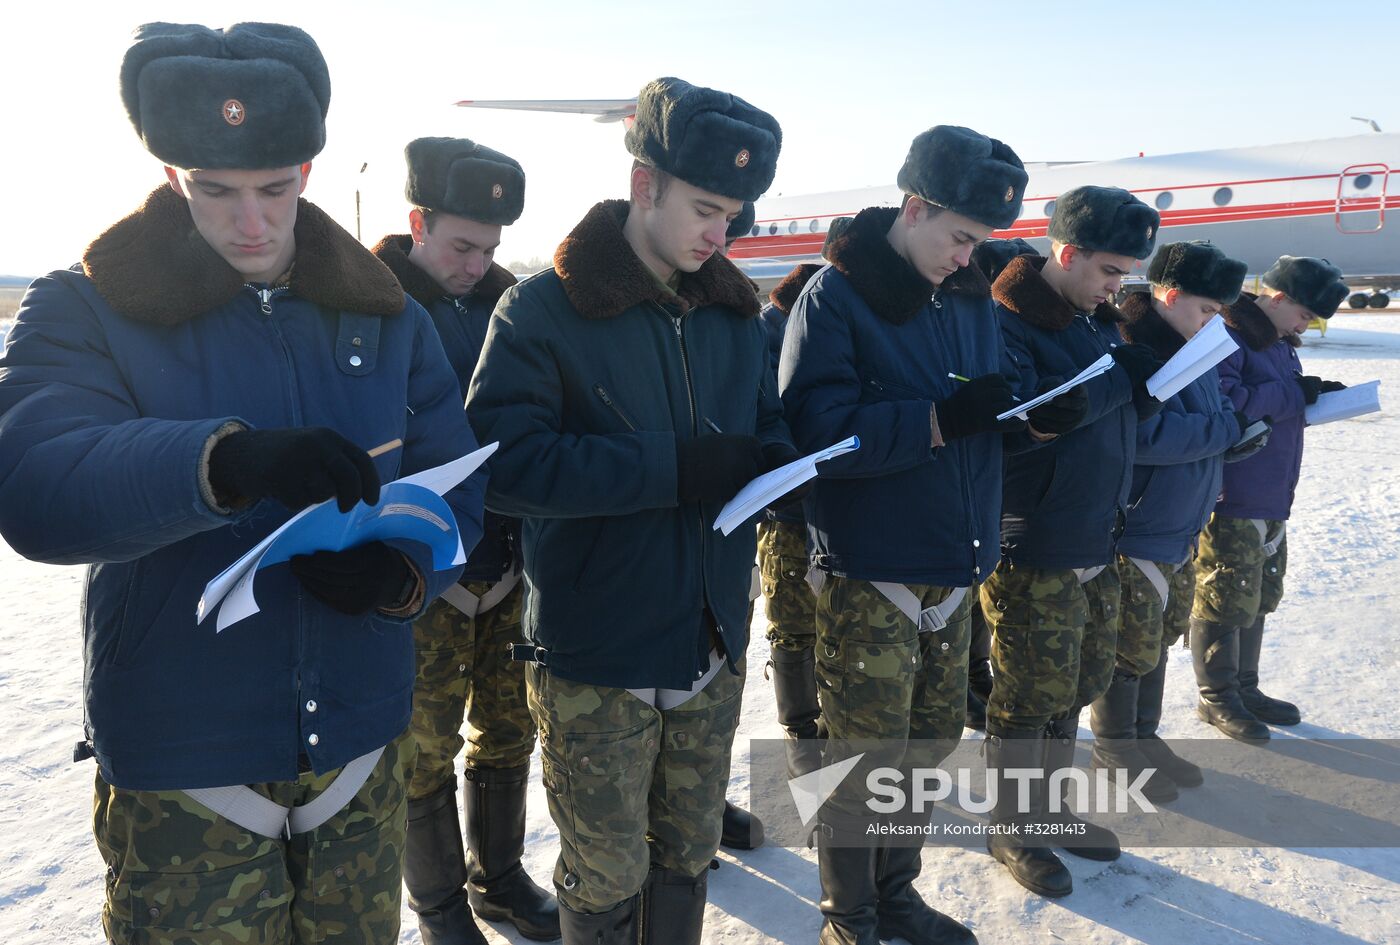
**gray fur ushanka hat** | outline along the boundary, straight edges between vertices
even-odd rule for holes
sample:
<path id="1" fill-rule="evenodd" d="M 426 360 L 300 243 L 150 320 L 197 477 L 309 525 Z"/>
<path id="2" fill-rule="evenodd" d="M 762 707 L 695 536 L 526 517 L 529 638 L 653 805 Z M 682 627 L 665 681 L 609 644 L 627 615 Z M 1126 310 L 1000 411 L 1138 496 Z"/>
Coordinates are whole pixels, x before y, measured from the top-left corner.
<path id="1" fill-rule="evenodd" d="M 1200 296 L 1227 305 L 1233 304 L 1239 296 L 1247 270 L 1246 263 L 1228 257 L 1215 246 L 1207 242 L 1177 242 L 1164 245 L 1158 249 L 1148 268 L 1148 278 L 1151 283 L 1166 288 L 1175 288 L 1191 295 Z"/>
<path id="2" fill-rule="evenodd" d="M 464 138 L 426 137 L 413 140 L 404 148 L 408 170 L 405 197 L 414 206 L 464 217 L 486 223 L 507 226 L 516 222 L 523 210 L 525 178 L 521 165 L 506 155 Z"/>
<path id="3" fill-rule="evenodd" d="M 997 229 L 1009 227 L 1020 213 L 1028 176 L 1020 159 L 1010 147 L 1001 142 L 964 127 L 940 125 L 923 132 L 915 138 L 897 177 L 897 184 L 903 192 Z"/>
<path id="4" fill-rule="evenodd" d="M 122 62 L 119 89 L 129 118 L 148 151 L 167 165 L 188 169 L 273 169 L 305 163 L 319 153 L 325 145 L 325 121 L 330 99 L 330 81 L 326 62 L 312 37 L 296 27 L 269 23 L 240 23 L 220 31 L 196 24 L 157 23 L 139 26 Z"/>
<path id="5" fill-rule="evenodd" d="M 1085 185 L 1066 192 L 1058 198 L 1048 228 L 1050 240 L 1092 251 L 1099 251 L 1144 259 L 1152 253 L 1160 224 L 1159 213 L 1122 188 Z"/>
<path id="6" fill-rule="evenodd" d="M 1350 292 L 1342 280 L 1343 272 L 1324 258 L 1285 256 L 1281 257 L 1261 278 L 1264 285 L 1287 296 L 1320 318 L 1330 318 Z"/>

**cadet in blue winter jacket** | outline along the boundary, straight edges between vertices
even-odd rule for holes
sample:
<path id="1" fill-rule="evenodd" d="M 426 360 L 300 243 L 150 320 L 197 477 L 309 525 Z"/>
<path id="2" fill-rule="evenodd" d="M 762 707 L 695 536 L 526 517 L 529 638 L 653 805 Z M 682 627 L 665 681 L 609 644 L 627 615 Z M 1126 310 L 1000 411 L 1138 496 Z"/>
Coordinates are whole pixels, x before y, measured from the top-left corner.
<path id="1" fill-rule="evenodd" d="M 1071 766 L 1081 709 L 1107 690 L 1113 666 L 1120 597 L 1113 547 L 1130 483 L 1137 423 L 1155 409 L 1144 384 L 1161 362 L 1146 346 L 1125 345 L 1117 327 L 1122 317 L 1109 302 L 1136 261 L 1151 254 L 1159 222 L 1157 213 L 1124 190 L 1086 185 L 1059 196 L 1049 226 L 1051 257 L 1018 256 L 1005 267 L 993 287 L 1007 349 L 1021 375 L 1017 392 L 1023 400 L 1065 382 L 1104 356 L 1113 358 L 1108 370 L 1030 414 L 1029 431 L 1045 445 L 1009 458 L 1005 474 L 1000 563 L 981 589 L 982 610 L 992 630 L 993 690 L 987 708 L 988 766 L 1000 770 L 1032 768 L 1049 774 Z M 989 836 L 989 849 L 1019 883 L 1042 895 L 1063 896 L 1072 890 L 1070 873 L 1031 828 L 1030 833 L 1001 830 Z M 1054 834 L 1071 853 L 1107 861 L 1121 854 L 1112 832 L 1082 820 L 1062 805 Z M 1018 810 L 1016 784 L 1007 780 L 998 792 L 993 821 L 1009 828 L 1045 822 L 1046 792 L 1033 792 L 1031 809 Z"/>
<path id="2" fill-rule="evenodd" d="M 426 945 L 485 942 L 471 915 L 512 922 L 527 937 L 546 941 L 559 937 L 556 903 L 523 870 L 526 787 L 537 732 L 527 707 L 524 665 L 510 660 L 510 644 L 524 642 L 520 627 L 523 592 L 519 556 L 520 521 L 487 511 L 482 539 L 470 556 L 459 584 L 450 587 L 414 625 L 418 666 L 412 727 L 419 753 L 409 790 L 410 818 L 404 871 L 406 887 Z M 384 237 L 374 250 L 411 297 L 424 306 L 435 324 L 465 399 L 495 303 L 516 278 L 492 260 L 504 227 L 514 224 L 524 208 L 524 170 L 510 157 L 464 138 L 416 138 L 405 147 L 410 233 Z M 463 746 L 463 720 L 470 724 L 463 769 L 467 853 L 464 860 L 454 764 Z"/>
<path id="3" fill-rule="evenodd" d="M 1296 725 L 1302 717 L 1295 705 L 1268 697 L 1259 691 L 1258 672 L 1265 618 L 1281 601 L 1287 556 L 1285 532 L 1301 467 L 1306 408 L 1323 392 L 1340 389 L 1345 385 L 1304 374 L 1296 352 L 1302 333 L 1314 317 L 1329 318 L 1348 293 L 1338 269 L 1320 258 L 1283 256 L 1262 278 L 1266 292 L 1257 296 L 1245 293 L 1223 313 L 1238 347 L 1219 367 L 1221 388 L 1238 409 L 1253 417 L 1270 417 L 1273 428 L 1267 447 L 1249 458 L 1226 466 L 1220 500 L 1202 534 L 1196 562 L 1197 583 L 1190 625 L 1190 641 L 1200 695 L 1197 715 L 1229 736 L 1248 742 L 1266 741 L 1270 736 L 1267 724 Z"/>
<path id="4" fill-rule="evenodd" d="M 862 209 L 830 248 L 831 264 L 812 278 L 792 309 L 778 377 L 786 415 L 801 451 L 817 450 L 854 434 L 860 438 L 859 450 L 823 463 L 815 490 L 805 503 L 812 549 L 810 565 L 821 578 L 816 607 L 816 678 L 828 740 L 825 764 L 864 750 L 863 764 L 931 768 L 945 757 L 962 733 L 966 704 L 970 593 L 996 563 L 1003 433 L 1023 424 L 995 418 L 1014 403 L 1010 375 L 986 279 L 967 263 L 976 244 L 1018 216 L 1028 175 L 1011 147 L 966 128 L 938 125 L 915 138 L 897 181 L 906 196 L 901 207 Z M 860 789 L 836 792 L 825 809 L 818 847 L 825 943 L 865 943 L 898 936 L 914 944 L 976 942 L 969 929 L 925 904 L 912 886 L 921 869 L 921 842 L 875 846 L 863 840 L 870 814 Z M 864 785 L 859 772 L 844 783 Z M 864 749 L 878 739 L 884 751 Z"/>
<path id="5" fill-rule="evenodd" d="M 1155 733 L 1161 714 L 1167 648 L 1184 634 L 1195 584 L 1189 557 L 1219 493 L 1225 455 L 1240 439 L 1249 421 L 1220 391 L 1218 374 L 1211 368 L 1165 402 L 1161 411 L 1138 425 L 1132 481 L 1124 530 L 1117 547 L 1121 586 L 1121 620 L 1111 685 L 1091 706 L 1091 726 L 1096 738 L 1093 765 L 1127 772 L 1131 781 L 1144 769 L 1155 769 L 1142 789 L 1154 803 L 1176 799 L 1178 786 L 1198 786 L 1202 779 L 1200 769 L 1175 755 Z M 1238 299 L 1246 270 L 1245 263 L 1229 258 L 1209 243 L 1174 243 L 1159 247 L 1149 267 L 1150 290 L 1131 293 L 1119 307 L 1126 319 L 1122 332 L 1128 341 L 1147 345 L 1160 359 L 1169 360 L 1223 307 Z"/>
<path id="6" fill-rule="evenodd" d="M 88 566 L 84 610 L 86 738 L 79 753 L 97 758 L 95 835 L 108 870 L 103 926 L 114 943 L 157 938 L 190 942 L 317 940 L 334 927 L 349 941 L 394 941 L 398 934 L 406 782 L 413 754 L 408 726 L 414 673 L 411 622 L 460 570 L 434 571 L 427 547 L 398 539 L 304 556 L 258 573 L 258 612 L 216 634 L 213 619 L 196 626 L 196 610 L 205 584 L 300 508 L 333 497 L 343 510 L 378 499 L 380 483 L 451 460 L 475 448 L 453 374 L 429 317 L 370 253 L 314 205 L 298 199 L 323 140 L 330 79 L 315 41 L 294 27 L 249 22 L 226 30 L 158 23 L 140 27 L 123 63 L 121 89 L 131 120 L 168 178 L 138 210 L 91 243 L 80 265 L 37 280 L 25 296 L 0 367 L 0 532 L 29 559 Z M 479 538 L 484 474 L 447 493 L 468 550 Z M 365 450 L 398 439 L 403 447 L 371 459 Z"/>

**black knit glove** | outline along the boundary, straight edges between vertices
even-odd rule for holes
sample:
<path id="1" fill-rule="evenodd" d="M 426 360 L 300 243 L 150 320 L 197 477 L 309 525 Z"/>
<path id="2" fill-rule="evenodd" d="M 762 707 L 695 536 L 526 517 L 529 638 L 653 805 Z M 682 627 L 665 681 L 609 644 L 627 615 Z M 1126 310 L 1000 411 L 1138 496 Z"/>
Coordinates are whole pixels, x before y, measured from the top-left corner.
<path id="1" fill-rule="evenodd" d="M 402 554 L 380 541 L 374 541 L 338 552 L 324 551 L 291 557 L 290 563 L 291 572 L 311 595 L 333 609 L 349 615 L 360 615 L 376 610 L 392 610 L 404 606 L 412 592 L 414 571 Z"/>
<path id="2" fill-rule="evenodd" d="M 1341 382 L 1335 381 L 1324 380 L 1321 385 L 1320 392 L 1325 393 L 1334 392 L 1346 389 L 1348 386 Z"/>
<path id="3" fill-rule="evenodd" d="M 1147 380 L 1161 368 L 1164 362 L 1158 357 L 1153 349 L 1144 344 L 1126 344 L 1111 349 L 1110 353 L 1117 366 L 1123 369 L 1128 376 L 1132 385 L 1136 388 L 1145 384 Z"/>
<path id="4" fill-rule="evenodd" d="M 238 431 L 218 441 L 209 456 L 209 479 L 216 497 L 232 505 L 271 497 L 294 512 L 331 497 L 335 498 L 341 512 L 348 512 L 360 499 L 373 506 L 379 499 L 380 478 L 368 453 L 331 429 L 315 427 Z"/>
<path id="5" fill-rule="evenodd" d="M 1081 384 L 1053 399 L 1030 410 L 1028 414 L 1029 423 L 1035 432 L 1048 435 L 1057 435 L 1069 432 L 1078 426 L 1087 411 L 1089 397 Z M 1048 382 L 1042 387 L 1047 390 L 1058 385 Z"/>
<path id="6" fill-rule="evenodd" d="M 1258 421 L 1251 421 L 1237 411 L 1236 416 L 1241 422 L 1241 436 L 1224 454 L 1224 463 L 1235 463 L 1254 455 L 1267 446 L 1272 430 L 1270 417 L 1266 417 Z"/>
<path id="7" fill-rule="evenodd" d="M 780 468 L 801 458 L 801 454 L 794 448 L 785 443 L 777 442 L 764 445 L 762 449 L 764 460 L 762 472 L 767 472 Z M 780 513 L 790 513 L 799 508 L 803 499 L 814 489 L 815 477 L 789 491 L 771 503 L 768 508 Z"/>
<path id="8" fill-rule="evenodd" d="M 1008 381 L 1002 374 L 992 373 L 974 378 L 960 385 L 953 395 L 935 404 L 937 425 L 945 442 L 965 436 L 1004 428 L 1004 423 L 997 420 L 997 415 L 1013 407 L 1016 400 Z"/>
<path id="9" fill-rule="evenodd" d="M 1316 402 L 1325 382 L 1319 376 L 1301 375 L 1295 375 L 1297 382 L 1302 389 L 1306 405 L 1311 405 Z"/>
<path id="10" fill-rule="evenodd" d="M 726 501 L 733 497 L 741 488 L 767 467 L 762 445 L 756 436 L 736 434 L 713 434 L 678 442 L 676 447 L 677 497 L 680 503 L 700 501 Z"/>

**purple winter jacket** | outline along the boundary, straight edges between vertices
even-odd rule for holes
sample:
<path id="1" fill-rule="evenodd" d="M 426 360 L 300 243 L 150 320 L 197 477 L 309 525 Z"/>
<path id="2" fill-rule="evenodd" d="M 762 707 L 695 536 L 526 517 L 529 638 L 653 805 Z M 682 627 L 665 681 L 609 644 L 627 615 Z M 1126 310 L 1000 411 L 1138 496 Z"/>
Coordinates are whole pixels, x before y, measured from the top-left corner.
<path id="1" fill-rule="evenodd" d="M 1304 439 L 1305 403 L 1302 389 L 1295 377 L 1303 372 L 1293 339 L 1280 339 L 1268 317 L 1255 303 L 1255 296 L 1246 292 L 1223 312 L 1230 334 L 1241 347 L 1218 365 L 1222 392 L 1250 419 L 1271 418 L 1273 429 L 1267 446 L 1250 458 L 1225 465 L 1221 497 L 1214 510 L 1219 515 L 1239 518 L 1288 520 L 1300 472 Z"/>

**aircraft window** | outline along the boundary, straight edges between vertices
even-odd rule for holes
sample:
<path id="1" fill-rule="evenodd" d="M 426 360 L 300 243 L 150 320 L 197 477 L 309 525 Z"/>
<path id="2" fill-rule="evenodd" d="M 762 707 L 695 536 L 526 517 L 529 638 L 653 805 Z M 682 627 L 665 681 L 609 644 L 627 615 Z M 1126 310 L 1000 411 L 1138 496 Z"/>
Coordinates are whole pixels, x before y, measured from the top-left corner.
<path id="1" fill-rule="evenodd" d="M 776 235 L 778 228 L 777 223 L 773 223 L 769 225 L 769 235 Z"/>
<path id="2" fill-rule="evenodd" d="M 1053 215 L 1056 204 L 1056 200 L 1050 200 L 1045 204 L 1044 211 L 1044 215 L 1048 218 Z"/>
<path id="3" fill-rule="evenodd" d="M 1371 174 L 1364 174 L 1357 175 L 1354 181 L 1354 185 L 1357 190 L 1364 190 L 1370 187 L 1373 180 Z"/>
<path id="4" fill-rule="evenodd" d="M 1233 192 L 1231 188 L 1227 187 L 1221 187 L 1214 192 L 1213 201 L 1217 206 L 1225 206 L 1229 204 L 1233 197 Z"/>
<path id="5" fill-rule="evenodd" d="M 791 234 L 796 234 L 799 228 L 796 220 L 789 223 L 788 232 Z"/>
<path id="6" fill-rule="evenodd" d="M 1163 191 L 1157 195 L 1154 202 L 1157 209 L 1164 210 L 1170 207 L 1173 202 L 1173 194 L 1169 191 Z"/>
<path id="7" fill-rule="evenodd" d="M 761 227 L 755 225 L 751 231 L 751 236 L 758 236 L 761 231 Z"/>
<path id="8" fill-rule="evenodd" d="M 814 219 L 810 221 L 809 228 L 809 232 L 814 234 L 820 232 L 821 223 L 818 219 Z"/>

